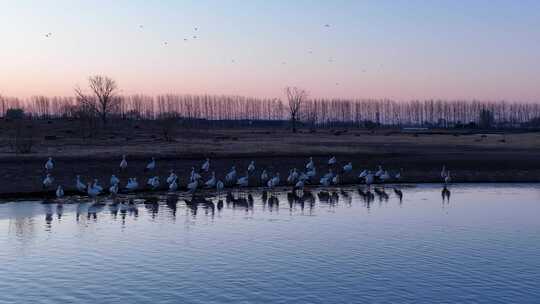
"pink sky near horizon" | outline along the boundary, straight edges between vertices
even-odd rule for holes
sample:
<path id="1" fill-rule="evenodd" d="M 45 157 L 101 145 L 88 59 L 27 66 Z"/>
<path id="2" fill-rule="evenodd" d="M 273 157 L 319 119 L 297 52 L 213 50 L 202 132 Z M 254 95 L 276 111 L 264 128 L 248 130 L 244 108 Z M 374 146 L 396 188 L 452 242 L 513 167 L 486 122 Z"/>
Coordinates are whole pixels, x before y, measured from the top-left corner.
<path id="1" fill-rule="evenodd" d="M 0 39 L 0 95 L 26 98 L 35 95 L 58 96 L 72 96 L 74 86 L 84 87 L 88 76 L 96 74 L 108 75 L 118 82 L 122 94 L 189 94 L 238 95 L 260 97 L 283 97 L 284 86 L 296 86 L 306 89 L 312 97 L 347 98 L 388 98 L 398 100 L 423 99 L 468 99 L 540 102 L 540 2 L 522 1 L 517 4 L 511 1 L 441 1 L 433 4 L 420 1 L 338 1 L 331 4 L 320 1 L 300 1 L 292 3 L 285 1 L 164 1 L 152 3 L 141 1 L 90 2 L 76 1 L 21 1 L 16 3 L 0 0 Z"/>

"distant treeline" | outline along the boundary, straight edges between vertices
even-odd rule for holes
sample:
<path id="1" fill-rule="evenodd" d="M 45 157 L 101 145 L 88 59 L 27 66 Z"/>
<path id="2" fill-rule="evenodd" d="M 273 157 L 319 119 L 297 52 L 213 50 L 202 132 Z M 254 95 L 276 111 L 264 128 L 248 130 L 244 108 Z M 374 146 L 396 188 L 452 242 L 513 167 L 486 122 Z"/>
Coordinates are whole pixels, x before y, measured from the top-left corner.
<path id="1" fill-rule="evenodd" d="M 302 102 L 299 113 L 299 120 L 304 126 L 312 128 L 341 126 L 362 127 L 388 126 L 453 128 L 460 127 L 491 127 L 506 128 L 537 127 L 540 123 L 540 104 L 509 102 L 459 101 L 430 100 L 401 102 L 389 100 L 308 99 Z M 185 95 L 162 95 L 156 96 L 134 95 L 132 96 L 118 96 L 115 105 L 110 114 L 112 119 L 148 120 L 178 118 L 188 121 L 206 121 L 211 124 L 227 127 L 227 121 L 234 125 L 270 125 L 279 125 L 289 119 L 289 103 L 280 99 L 266 99 L 235 96 Z M 5 117 L 10 109 L 21 109 L 27 119 L 76 119 L 81 117 L 84 108 L 76 97 L 49 97 L 37 96 L 24 100 L 0 96 L 0 116 Z"/>

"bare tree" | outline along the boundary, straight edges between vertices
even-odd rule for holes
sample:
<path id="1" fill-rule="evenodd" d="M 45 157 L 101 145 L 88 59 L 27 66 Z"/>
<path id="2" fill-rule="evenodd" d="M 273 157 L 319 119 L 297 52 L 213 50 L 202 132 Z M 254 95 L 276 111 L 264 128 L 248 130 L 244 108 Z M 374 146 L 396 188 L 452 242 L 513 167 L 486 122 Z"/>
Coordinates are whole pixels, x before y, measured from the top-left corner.
<path id="1" fill-rule="evenodd" d="M 115 81 L 107 76 L 97 75 L 89 77 L 89 87 L 94 95 L 85 95 L 79 87 L 75 88 L 75 92 L 81 104 L 85 108 L 90 109 L 99 116 L 104 124 L 106 124 L 108 115 L 116 110 L 119 105 L 119 100 L 116 95 L 117 85 Z"/>
<path id="2" fill-rule="evenodd" d="M 301 106 L 303 102 L 307 99 L 308 94 L 305 90 L 294 87 L 285 87 L 285 93 L 287 97 L 289 106 L 289 111 L 292 128 L 292 132 L 296 134 L 296 126 L 300 113 Z"/>

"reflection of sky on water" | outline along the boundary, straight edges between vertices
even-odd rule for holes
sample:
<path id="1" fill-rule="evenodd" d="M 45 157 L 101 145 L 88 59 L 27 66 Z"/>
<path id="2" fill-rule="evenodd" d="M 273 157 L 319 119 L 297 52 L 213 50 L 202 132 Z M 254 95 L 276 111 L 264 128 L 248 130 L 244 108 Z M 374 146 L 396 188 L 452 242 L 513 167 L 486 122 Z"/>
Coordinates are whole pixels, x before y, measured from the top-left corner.
<path id="1" fill-rule="evenodd" d="M 57 205 L 28 202 L 0 204 L 0 259 L 4 262 L 0 274 L 5 280 L 0 285 L 0 291 L 6 299 L 45 302 L 76 300 L 85 303 L 108 297 L 112 303 L 152 300 L 157 303 L 265 301 L 335 302 L 366 301 L 431 302 L 446 299 L 450 302 L 534 302 L 540 289 L 540 224 L 538 220 L 540 189 L 538 184 L 452 185 L 450 200 L 443 200 L 440 185 L 401 186 L 402 202 L 391 187 L 385 188 L 385 193 L 372 191 L 373 200 L 353 188 L 329 190 L 328 194 L 314 189 L 313 199 L 295 200 L 284 192 L 275 193 L 276 201 L 269 196 L 264 204 L 260 191 L 252 191 L 253 203 L 248 202 L 248 193 L 236 193 L 247 201 L 224 202 L 222 210 L 216 204 L 202 203 L 189 207 L 182 197 L 174 198 L 162 196 L 154 203 L 143 203 L 153 198 L 136 197 L 135 204 L 101 205 L 82 203 Z M 116 286 L 112 295 L 104 286 Z M 69 290 L 64 288 L 67 281 L 74 286 Z"/>

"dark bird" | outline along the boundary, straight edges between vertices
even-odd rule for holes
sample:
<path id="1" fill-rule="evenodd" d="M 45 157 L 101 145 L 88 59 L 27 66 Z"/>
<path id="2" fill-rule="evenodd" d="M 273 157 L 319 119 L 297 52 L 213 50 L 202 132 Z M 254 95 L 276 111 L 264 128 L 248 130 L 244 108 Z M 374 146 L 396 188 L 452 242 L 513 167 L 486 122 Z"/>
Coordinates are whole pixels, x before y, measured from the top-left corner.
<path id="1" fill-rule="evenodd" d="M 164 45 L 167 46 L 168 44 L 167 40 L 166 42 L 165 40 Z"/>
<path id="2" fill-rule="evenodd" d="M 197 39 L 197 36 L 195 35 L 194 34 L 193 39 Z"/>
<path id="3" fill-rule="evenodd" d="M 194 30 L 197 31 L 198 29 L 198 27 L 195 27 Z"/>
<path id="4" fill-rule="evenodd" d="M 139 28 L 142 29 L 145 27 L 143 25 L 139 25 Z"/>
<path id="5" fill-rule="evenodd" d="M 184 38 L 184 41 L 188 41 L 188 39 L 186 38 Z"/>
<path id="6" fill-rule="evenodd" d="M 45 34 L 45 37 L 49 38 L 50 36 L 51 38 L 52 34 L 50 31 L 49 33 Z"/>
<path id="7" fill-rule="evenodd" d="M 330 27 L 330 24 L 325 24 L 324 26 L 328 28 Z"/>

